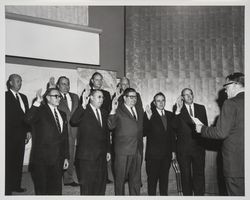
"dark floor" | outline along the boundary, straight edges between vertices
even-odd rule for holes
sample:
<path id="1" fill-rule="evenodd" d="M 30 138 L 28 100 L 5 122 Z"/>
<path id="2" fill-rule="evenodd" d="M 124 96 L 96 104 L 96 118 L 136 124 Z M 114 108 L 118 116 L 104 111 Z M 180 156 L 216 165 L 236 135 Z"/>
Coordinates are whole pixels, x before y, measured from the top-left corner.
<path id="1" fill-rule="evenodd" d="M 23 174 L 22 183 L 22 187 L 27 189 L 28 190 L 24 193 L 15 193 L 12 195 L 34 195 L 34 188 L 30 173 L 25 170 Z M 177 196 L 176 184 L 175 179 L 175 175 L 172 169 L 170 169 L 169 182 L 169 195 L 172 196 Z M 63 186 L 63 195 L 80 195 L 80 189 L 79 187 Z M 145 170 L 142 170 L 142 179 L 143 185 L 141 189 L 141 195 L 147 195 L 147 178 Z M 112 182 L 111 184 L 107 184 L 106 190 L 106 194 L 104 195 L 114 195 L 114 185 Z M 126 183 L 125 188 L 126 195 L 128 195 L 128 187 Z M 142 169 L 146 168 L 145 167 L 145 166 L 143 161 Z M 110 179 L 112 179 L 112 177 L 110 174 Z"/>

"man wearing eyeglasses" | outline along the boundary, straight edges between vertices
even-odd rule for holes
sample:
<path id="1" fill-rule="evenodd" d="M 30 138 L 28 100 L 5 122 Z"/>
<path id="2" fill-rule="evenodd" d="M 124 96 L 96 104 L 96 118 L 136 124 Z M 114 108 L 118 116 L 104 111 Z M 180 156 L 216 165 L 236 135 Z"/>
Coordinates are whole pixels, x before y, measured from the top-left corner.
<path id="1" fill-rule="evenodd" d="M 41 89 L 37 91 L 36 100 L 30 109 L 27 113 L 24 120 L 32 126 L 32 146 L 30 158 L 30 169 L 32 178 L 34 183 L 36 195 L 62 195 L 62 180 L 63 170 L 68 168 L 69 151 L 68 142 L 68 134 L 67 121 L 66 114 L 58 109 L 61 98 L 60 91 L 56 88 L 50 88 L 45 92 L 44 97 L 44 101 L 41 93 Z"/>
<path id="2" fill-rule="evenodd" d="M 110 129 L 114 131 L 115 139 L 114 143 L 115 159 L 114 163 L 115 175 L 115 195 L 125 195 L 125 180 L 128 179 L 129 191 L 129 195 L 140 195 L 141 179 L 141 164 L 142 160 L 143 138 L 142 130 L 143 116 L 143 111 L 136 108 L 135 105 L 137 101 L 137 97 L 136 92 L 133 88 L 127 88 L 123 94 L 124 103 L 118 107 L 118 100 L 116 96 L 112 102 L 112 109 L 109 116 L 108 123 Z"/>
<path id="3" fill-rule="evenodd" d="M 244 74 L 237 72 L 226 77 L 226 83 L 224 84 L 225 92 L 227 93 L 228 99 L 224 102 L 220 116 L 215 127 L 208 127 L 200 123 L 196 123 L 196 129 L 203 137 L 210 138 L 219 139 L 223 140 L 222 150 L 223 162 L 223 169 L 228 196 L 244 196 L 245 192 L 244 179 Z"/>

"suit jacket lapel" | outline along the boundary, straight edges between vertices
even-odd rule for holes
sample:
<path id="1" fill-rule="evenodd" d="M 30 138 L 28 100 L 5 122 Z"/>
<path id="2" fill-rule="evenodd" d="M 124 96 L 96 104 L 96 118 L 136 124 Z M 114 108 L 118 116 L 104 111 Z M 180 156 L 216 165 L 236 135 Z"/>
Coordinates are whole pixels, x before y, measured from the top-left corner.
<path id="1" fill-rule="evenodd" d="M 131 113 L 125 105 L 123 104 L 121 108 L 122 108 L 122 109 L 131 119 L 135 120 L 135 119 Z M 135 111 L 138 113 L 137 110 Z M 138 114 L 136 115 L 139 117 Z"/>
<path id="2" fill-rule="evenodd" d="M 48 107 L 47 103 L 45 107 L 48 114 L 48 116 L 50 119 L 50 120 L 52 123 L 54 127 L 58 132 L 60 134 L 61 134 L 58 129 L 55 118 L 49 106 Z"/>
<path id="3" fill-rule="evenodd" d="M 89 104 L 88 103 L 86 110 L 87 111 L 89 112 L 93 119 L 94 118 L 96 122 L 96 123 L 100 128 L 101 126 L 98 121 L 98 119 L 97 119 L 95 114 L 93 110 Z M 102 117 L 102 119 L 103 119 L 103 118 Z"/>
<path id="4" fill-rule="evenodd" d="M 20 106 L 16 98 L 13 93 L 9 90 L 8 90 L 11 100 L 12 101 L 13 101 L 15 105 L 18 109 L 24 113 L 23 109 L 21 108 L 21 104 Z M 21 93 L 20 95 L 21 97 L 25 107 L 25 110 L 27 110 L 23 99 Z"/>
<path id="5" fill-rule="evenodd" d="M 186 121 L 189 123 L 193 123 L 193 122 L 191 118 L 185 105 L 184 103 L 182 110 L 182 113 L 183 117 L 185 120 Z"/>

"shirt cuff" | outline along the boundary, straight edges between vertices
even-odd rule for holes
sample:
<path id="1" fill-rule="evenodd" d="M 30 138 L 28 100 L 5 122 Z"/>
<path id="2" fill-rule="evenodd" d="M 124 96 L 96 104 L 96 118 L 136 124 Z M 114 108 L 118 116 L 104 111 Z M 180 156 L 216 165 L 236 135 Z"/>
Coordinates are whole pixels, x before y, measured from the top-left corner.
<path id="1" fill-rule="evenodd" d="M 42 104 L 37 101 L 36 100 L 33 104 L 33 106 L 38 107 Z"/>

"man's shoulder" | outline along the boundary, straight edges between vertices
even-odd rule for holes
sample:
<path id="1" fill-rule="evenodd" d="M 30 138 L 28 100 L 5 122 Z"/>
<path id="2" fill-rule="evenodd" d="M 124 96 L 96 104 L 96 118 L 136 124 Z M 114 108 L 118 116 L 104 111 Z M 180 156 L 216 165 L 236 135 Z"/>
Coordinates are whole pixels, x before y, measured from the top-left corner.
<path id="1" fill-rule="evenodd" d="M 205 105 L 196 103 L 194 103 L 194 106 L 197 108 L 205 108 Z"/>
<path id="2" fill-rule="evenodd" d="M 77 94 L 75 93 L 69 92 L 69 95 L 72 97 L 79 98 Z"/>

